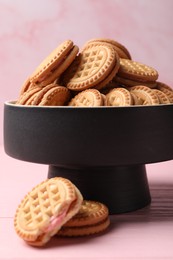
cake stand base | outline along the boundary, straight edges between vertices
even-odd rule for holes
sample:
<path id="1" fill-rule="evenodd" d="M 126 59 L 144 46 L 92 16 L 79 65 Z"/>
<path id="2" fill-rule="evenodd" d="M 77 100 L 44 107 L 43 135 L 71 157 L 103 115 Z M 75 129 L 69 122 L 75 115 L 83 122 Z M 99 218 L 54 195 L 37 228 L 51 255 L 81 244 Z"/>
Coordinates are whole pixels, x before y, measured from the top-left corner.
<path id="1" fill-rule="evenodd" d="M 111 214 L 123 213 L 133 211 L 144 207 L 148 205 L 151 201 L 150 193 L 149 188 L 146 171 L 145 165 L 141 165 L 106 167 L 82 168 L 75 169 L 59 167 L 60 166 L 49 165 L 48 178 L 57 177 L 55 176 L 67 178 L 72 181 L 76 185 L 83 195 L 84 199 L 89 200 L 94 200 L 99 201 L 107 205 Z"/>

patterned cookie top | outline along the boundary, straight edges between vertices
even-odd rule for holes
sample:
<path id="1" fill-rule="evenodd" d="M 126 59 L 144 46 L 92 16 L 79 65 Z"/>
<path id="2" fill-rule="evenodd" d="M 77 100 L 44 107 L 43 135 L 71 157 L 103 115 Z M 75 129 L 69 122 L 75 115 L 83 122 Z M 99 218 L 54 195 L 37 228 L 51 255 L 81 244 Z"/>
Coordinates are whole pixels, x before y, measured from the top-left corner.
<path id="1" fill-rule="evenodd" d="M 63 178 L 57 177 L 45 181 L 33 188 L 24 198 L 20 204 L 16 212 L 14 220 L 14 226 L 16 231 L 20 237 L 27 241 L 35 241 L 38 237 L 45 229 L 48 225 L 52 217 L 57 215 L 61 207 L 65 203 L 69 206 L 76 198 L 76 193 L 74 187 L 71 182 Z"/>
<path id="2" fill-rule="evenodd" d="M 56 86 L 47 90 L 47 91 L 43 96 L 41 100 L 38 104 L 38 106 L 63 106 L 68 102 L 70 97 L 70 93 L 68 89 L 66 87 L 60 86 Z"/>
<path id="3" fill-rule="evenodd" d="M 95 86 L 106 78 L 116 65 L 117 61 L 117 55 L 113 48 L 111 46 L 102 44 L 96 44 L 96 43 L 88 46 L 88 48 L 84 49 L 71 65 L 69 69 L 67 69 L 64 75 L 64 79 L 68 88 L 72 90 L 74 90 L 78 91 L 90 88 Z"/>
<path id="4" fill-rule="evenodd" d="M 159 103 L 162 104 L 169 104 L 170 102 L 170 101 L 167 95 L 163 92 L 157 89 L 153 89 L 152 91 L 156 94 L 159 100 Z"/>
<path id="5" fill-rule="evenodd" d="M 76 227 L 82 226 L 93 225 L 98 223 L 101 222 L 107 218 L 108 218 L 109 212 L 107 207 L 103 204 L 99 202 L 94 201 L 84 200 L 80 209 L 78 213 L 63 226 L 67 227 L 71 227 L 78 226 Z"/>
<path id="6" fill-rule="evenodd" d="M 132 59 L 131 58 L 131 56 L 129 52 L 125 46 L 118 42 L 112 39 L 104 38 L 95 38 L 97 39 L 92 39 L 87 42 L 84 47 L 85 48 L 90 44 L 94 42 L 101 42 L 110 44 L 114 47 L 118 54 L 120 58 Z"/>
<path id="7" fill-rule="evenodd" d="M 138 100 L 139 98 L 138 103 L 142 105 L 156 105 L 160 104 L 158 96 L 155 94 L 153 90 L 145 86 L 135 86 L 130 88 L 130 93 L 133 93 L 136 97 Z"/>
<path id="8" fill-rule="evenodd" d="M 123 88 L 116 88 L 112 89 L 107 95 L 106 93 L 106 105 L 109 106 L 129 106 L 133 104 L 133 100 L 131 95 L 129 91 L 127 89 Z"/>
<path id="9" fill-rule="evenodd" d="M 124 78 L 137 80 L 144 81 L 153 81 L 157 80 L 158 76 L 158 72 L 153 68 L 144 64 L 134 61 L 127 59 L 120 59 L 120 66 L 117 76 L 124 77 Z"/>
<path id="10" fill-rule="evenodd" d="M 157 82 L 157 89 L 164 93 L 168 98 L 171 104 L 172 102 L 173 104 L 173 88 L 172 88 L 166 84 L 161 82 Z"/>
<path id="11" fill-rule="evenodd" d="M 98 90 L 94 89 L 88 89 L 79 93 L 70 101 L 68 105 L 70 106 L 81 107 L 93 107 L 102 106 L 103 104 L 103 98 L 101 94 Z"/>

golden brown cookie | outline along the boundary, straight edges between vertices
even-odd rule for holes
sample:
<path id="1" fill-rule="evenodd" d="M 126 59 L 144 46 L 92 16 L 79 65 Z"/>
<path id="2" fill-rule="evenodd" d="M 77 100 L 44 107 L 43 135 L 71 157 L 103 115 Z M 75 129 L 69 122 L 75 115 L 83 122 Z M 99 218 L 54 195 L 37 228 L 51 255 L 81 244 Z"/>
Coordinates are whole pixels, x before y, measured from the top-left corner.
<path id="1" fill-rule="evenodd" d="M 37 87 L 30 89 L 27 91 L 23 93 L 23 94 L 18 101 L 17 104 L 24 105 L 29 105 L 48 106 L 61 106 L 66 105 L 70 98 L 70 92 L 66 87 L 57 85 L 58 84 L 53 83 L 45 87 Z"/>
<path id="2" fill-rule="evenodd" d="M 152 90 L 152 89 L 149 88 L 145 86 L 140 85 L 142 86 L 135 86 L 130 88 L 130 93 L 135 95 L 138 101 L 138 103 L 135 102 L 135 106 L 136 104 L 147 105 L 158 105 L 160 103 L 158 97 Z M 133 97 L 134 99 L 134 96 Z"/>
<path id="3" fill-rule="evenodd" d="M 20 92 L 20 96 L 25 92 L 33 87 L 38 86 L 43 87 L 54 82 L 69 66 L 72 63 L 76 56 L 79 50 L 79 49 L 76 45 L 75 46 L 71 40 L 67 40 L 62 43 L 46 57 L 30 76 L 28 78 L 24 83 L 22 87 Z"/>
<path id="4" fill-rule="evenodd" d="M 157 89 L 161 91 L 165 94 L 166 94 L 166 95 L 168 98 L 171 104 L 172 102 L 173 104 L 173 89 L 169 86 L 166 84 L 161 82 L 157 82 Z"/>
<path id="5" fill-rule="evenodd" d="M 132 92 L 129 93 L 131 94 L 133 101 L 133 105 L 143 105 L 143 99 L 142 99 L 137 95 L 136 95 Z"/>
<path id="6" fill-rule="evenodd" d="M 127 59 L 120 59 L 120 67 L 118 71 L 117 76 L 123 78 L 132 80 L 136 81 L 145 82 L 153 82 L 157 80 L 158 76 L 158 72 L 153 68 L 144 64 L 134 61 Z"/>
<path id="7" fill-rule="evenodd" d="M 56 87 L 52 87 L 46 91 L 43 95 L 41 100 L 38 104 L 38 106 L 63 106 L 67 104 L 70 98 L 70 94 L 69 90 L 65 87 L 61 86 L 54 86 Z"/>
<path id="8" fill-rule="evenodd" d="M 34 86 L 36 87 L 26 90 L 28 91 L 23 92 L 23 93 L 19 98 L 16 103 L 18 105 L 26 105 L 27 101 L 29 104 L 30 102 L 30 101 L 28 102 L 28 100 L 29 100 L 34 97 L 32 96 L 39 92 L 42 88 L 38 86 Z"/>
<path id="9" fill-rule="evenodd" d="M 157 89 L 153 89 L 152 91 L 156 94 L 159 100 L 159 103 L 162 104 L 169 104 L 170 102 L 168 96 L 163 92 Z"/>
<path id="10" fill-rule="evenodd" d="M 81 92 L 80 92 L 74 97 L 72 99 L 69 103 L 68 106 L 83 107 L 93 107 L 102 106 L 103 104 L 103 98 L 101 93 L 96 89 L 88 89 Z"/>
<path id="11" fill-rule="evenodd" d="M 106 93 L 106 102 L 105 102 L 107 106 L 129 106 L 133 104 L 133 99 L 130 93 L 127 89 L 123 88 L 116 88 L 112 89 L 107 95 Z"/>
<path id="12" fill-rule="evenodd" d="M 80 54 L 71 65 L 65 72 L 62 77 L 62 81 L 70 90 L 77 91 L 81 91 L 89 88 L 98 87 L 99 89 L 103 87 L 113 78 L 118 70 L 119 66 L 119 58 L 117 54 L 111 46 L 107 44 L 93 43 L 83 50 Z"/>
<path id="13" fill-rule="evenodd" d="M 30 78 L 27 78 L 24 82 L 21 89 L 19 94 L 19 98 L 27 91 L 30 89 L 37 87 L 38 86 L 34 83 L 31 83 L 30 80 Z"/>
<path id="14" fill-rule="evenodd" d="M 77 188 L 68 180 L 60 177 L 56 177 L 44 181 L 36 186 L 26 195 L 17 208 L 14 220 L 14 226 L 15 230 L 20 237 L 26 242 L 31 245 L 36 246 L 42 246 L 48 242 L 52 236 L 56 234 L 61 227 L 63 225 L 75 215 L 77 214 L 81 206 L 83 199 L 81 194 Z"/>
<path id="15" fill-rule="evenodd" d="M 157 84 L 156 81 L 150 82 L 152 81 L 145 81 L 147 82 L 142 81 L 138 81 L 140 80 L 136 81 L 131 79 L 122 78 L 118 76 L 115 76 L 114 80 L 113 78 L 113 82 L 115 82 L 115 84 L 119 84 L 129 87 L 141 85 L 141 84 L 150 88 L 155 88 Z"/>
<path id="16" fill-rule="evenodd" d="M 97 39 L 92 39 L 87 42 L 84 47 L 85 48 L 90 44 L 96 42 L 107 43 L 112 45 L 115 50 L 118 54 L 120 58 L 131 59 L 131 56 L 129 52 L 125 46 L 118 42 L 112 39 L 104 38 L 95 38 Z"/>
<path id="17" fill-rule="evenodd" d="M 80 209 L 78 213 L 72 218 L 67 222 L 63 226 L 58 232 L 57 235 L 60 236 L 84 236 L 98 233 L 103 231 L 108 227 L 110 223 L 109 216 L 108 208 L 103 204 L 99 202 L 94 201 L 90 201 L 84 200 Z"/>

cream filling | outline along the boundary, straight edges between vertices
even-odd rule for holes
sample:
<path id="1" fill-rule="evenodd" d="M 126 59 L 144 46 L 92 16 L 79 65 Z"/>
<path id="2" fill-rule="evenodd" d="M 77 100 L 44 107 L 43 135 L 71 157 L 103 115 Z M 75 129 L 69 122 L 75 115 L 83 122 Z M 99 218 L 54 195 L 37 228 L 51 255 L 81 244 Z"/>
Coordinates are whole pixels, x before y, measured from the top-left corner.
<path id="1" fill-rule="evenodd" d="M 51 217 L 50 220 L 49 226 L 44 229 L 44 232 L 50 232 L 56 228 L 57 226 L 61 225 L 64 219 L 67 214 L 67 212 L 68 208 L 67 207 L 64 211 L 63 209 L 63 212 L 57 216 L 56 217 L 54 216 Z"/>

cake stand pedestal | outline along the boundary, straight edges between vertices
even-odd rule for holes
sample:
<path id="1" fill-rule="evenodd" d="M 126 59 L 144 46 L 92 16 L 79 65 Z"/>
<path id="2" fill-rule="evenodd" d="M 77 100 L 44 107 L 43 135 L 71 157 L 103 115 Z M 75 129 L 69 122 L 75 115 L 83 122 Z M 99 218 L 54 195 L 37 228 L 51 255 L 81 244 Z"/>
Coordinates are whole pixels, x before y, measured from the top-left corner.
<path id="1" fill-rule="evenodd" d="M 79 108 L 69 107 L 52 107 L 24 106 L 16 105 L 14 101 L 4 103 L 4 144 L 5 152 L 10 156 L 17 159 L 34 163 L 41 163 L 49 166 L 48 178 L 59 176 L 70 179 L 79 189 L 83 195 L 84 199 L 95 200 L 105 203 L 109 208 L 111 214 L 120 213 L 131 211 L 141 208 L 149 204 L 151 200 L 145 166 L 146 164 L 159 162 L 173 159 L 173 104 L 168 105 L 146 106 L 114 107 Z"/>
<path id="2" fill-rule="evenodd" d="M 84 168 L 72 169 L 59 167 L 51 165 L 49 166 L 48 177 L 50 178 L 54 177 L 59 176 L 69 179 L 77 186 L 83 195 L 84 198 L 88 200 L 93 200 L 100 201 L 106 204 L 110 210 L 110 213 L 119 213 L 133 211 L 140 208 L 144 207 L 149 204 L 151 200 L 147 177 L 146 172 L 145 165 L 124 166 L 93 168 Z"/>

